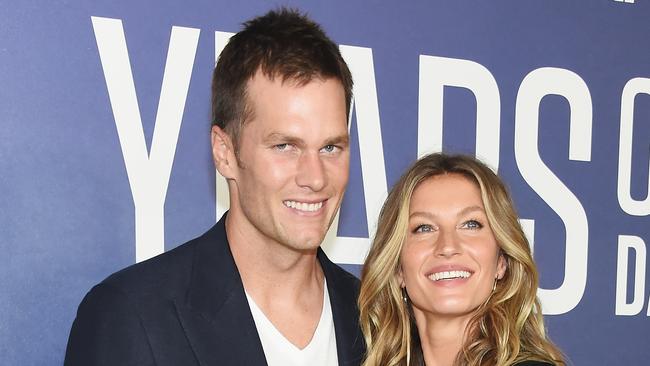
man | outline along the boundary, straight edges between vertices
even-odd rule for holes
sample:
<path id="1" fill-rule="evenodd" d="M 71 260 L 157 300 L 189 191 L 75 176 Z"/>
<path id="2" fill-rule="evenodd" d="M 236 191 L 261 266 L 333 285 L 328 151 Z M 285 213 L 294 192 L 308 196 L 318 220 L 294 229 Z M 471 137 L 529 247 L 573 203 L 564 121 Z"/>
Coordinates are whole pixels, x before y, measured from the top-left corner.
<path id="1" fill-rule="evenodd" d="M 92 289 L 81 304 L 70 334 L 65 365 L 357 365 L 362 359 L 363 341 L 358 326 L 356 303 L 358 280 L 328 260 L 319 247 L 341 202 L 348 179 L 349 145 L 347 124 L 351 99 L 351 75 L 336 46 L 316 24 L 297 12 L 281 9 L 247 22 L 244 29 L 233 37 L 223 51 L 213 74 L 213 114 L 212 143 L 215 166 L 227 180 L 230 194 L 230 211 L 207 233 L 169 252 L 116 273 Z"/>

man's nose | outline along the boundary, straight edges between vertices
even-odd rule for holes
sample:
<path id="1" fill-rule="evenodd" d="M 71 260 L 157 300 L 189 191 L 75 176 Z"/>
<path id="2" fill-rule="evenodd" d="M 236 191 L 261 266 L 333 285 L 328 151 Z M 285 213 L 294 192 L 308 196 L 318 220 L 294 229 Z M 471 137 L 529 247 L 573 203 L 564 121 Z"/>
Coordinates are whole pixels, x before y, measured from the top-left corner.
<path id="1" fill-rule="evenodd" d="M 327 177 L 322 159 L 318 153 L 303 153 L 299 159 L 298 166 L 298 170 L 296 178 L 297 186 L 310 188 L 313 191 L 320 191 L 327 185 Z"/>

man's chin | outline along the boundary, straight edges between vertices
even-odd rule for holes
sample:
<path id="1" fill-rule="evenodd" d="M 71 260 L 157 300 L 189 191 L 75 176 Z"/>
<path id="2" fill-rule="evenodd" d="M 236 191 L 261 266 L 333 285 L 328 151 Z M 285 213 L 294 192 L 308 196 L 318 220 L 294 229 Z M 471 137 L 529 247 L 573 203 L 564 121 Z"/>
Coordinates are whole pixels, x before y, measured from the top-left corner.
<path id="1" fill-rule="evenodd" d="M 308 252 L 312 252 L 317 250 L 320 246 L 324 240 L 325 234 L 321 232 L 319 233 L 315 233 L 311 235 L 305 235 L 304 231 L 300 237 L 290 241 L 293 245 L 292 246 L 297 249 L 301 251 Z"/>

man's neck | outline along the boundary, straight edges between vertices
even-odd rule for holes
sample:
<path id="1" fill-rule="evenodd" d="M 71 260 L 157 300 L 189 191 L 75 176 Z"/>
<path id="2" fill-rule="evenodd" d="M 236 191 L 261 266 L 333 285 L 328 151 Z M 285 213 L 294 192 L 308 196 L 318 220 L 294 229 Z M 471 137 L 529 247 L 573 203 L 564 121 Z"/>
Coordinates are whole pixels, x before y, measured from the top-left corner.
<path id="1" fill-rule="evenodd" d="M 304 348 L 311 339 L 319 321 L 323 303 L 324 275 L 317 258 L 317 249 L 301 251 L 297 251 L 277 243 L 266 241 L 251 233 L 255 232 L 239 225 L 229 215 L 226 219 L 226 231 L 231 251 L 245 290 L 275 327 L 292 343 L 300 348 Z"/>
<path id="2" fill-rule="evenodd" d="M 318 247 L 311 250 L 296 250 L 283 245 L 259 234 L 258 230 L 246 227 L 245 220 L 238 220 L 238 212 L 231 212 L 226 218 L 226 231 L 231 252 L 247 291 L 251 292 L 282 291 L 289 291 L 293 288 L 296 292 L 303 291 L 315 283 L 322 284 L 323 276 L 317 257 Z"/>

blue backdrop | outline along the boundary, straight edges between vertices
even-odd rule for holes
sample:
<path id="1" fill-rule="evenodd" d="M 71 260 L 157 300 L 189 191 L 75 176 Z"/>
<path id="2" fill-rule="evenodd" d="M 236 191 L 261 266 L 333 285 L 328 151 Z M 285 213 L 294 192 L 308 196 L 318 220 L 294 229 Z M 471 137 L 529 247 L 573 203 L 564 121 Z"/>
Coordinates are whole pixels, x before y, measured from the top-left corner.
<path id="1" fill-rule="evenodd" d="M 646 245 L 650 242 L 649 196 L 650 120 L 650 5 L 647 1 L 577 0 L 421 1 L 392 2 L 331 0 L 327 2 L 199 1 L 22 1 L 18 3 L 0 0 L 0 293 L 0 365 L 61 365 L 67 337 L 78 304 L 90 287 L 114 271 L 193 238 L 211 226 L 223 209 L 223 198 L 211 160 L 209 144 L 209 94 L 211 69 L 228 33 L 239 31 L 241 22 L 280 4 L 296 6 L 308 12 L 339 43 L 355 77 L 355 106 L 351 125 L 352 147 L 351 179 L 337 227 L 325 248 L 332 258 L 357 275 L 374 228 L 378 206 L 406 166 L 423 152 L 437 150 L 475 153 L 493 166 L 509 184 L 534 250 L 541 274 L 540 294 L 550 334 L 576 365 L 645 365 L 650 358 L 649 295 Z"/>

